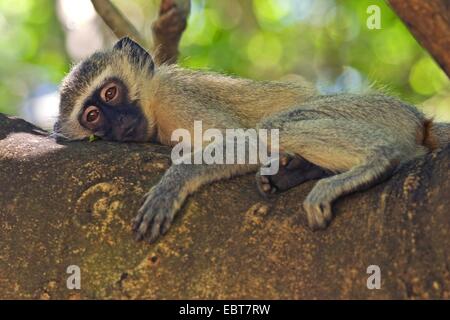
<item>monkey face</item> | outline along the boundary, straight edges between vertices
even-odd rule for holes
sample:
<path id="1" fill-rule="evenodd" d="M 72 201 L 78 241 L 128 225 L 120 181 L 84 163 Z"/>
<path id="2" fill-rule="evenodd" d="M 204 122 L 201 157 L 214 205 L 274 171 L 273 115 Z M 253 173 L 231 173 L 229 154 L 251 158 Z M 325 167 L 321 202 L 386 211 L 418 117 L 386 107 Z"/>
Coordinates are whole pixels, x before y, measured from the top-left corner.
<path id="1" fill-rule="evenodd" d="M 146 88 L 154 73 L 154 64 L 150 54 L 136 43 L 128 38 L 123 38 L 116 43 L 112 50 L 96 53 L 74 67 L 67 77 L 65 78 L 61 87 L 60 114 L 54 129 L 55 133 L 72 140 L 80 140 L 95 135 L 107 140 L 122 141 L 150 141 L 154 133 L 154 123 L 149 112 L 145 112 L 145 107 L 151 99 L 151 92 L 147 92 Z"/>
<path id="2" fill-rule="evenodd" d="M 128 98 L 128 91 L 123 82 L 116 78 L 106 79 L 104 84 L 94 92 L 92 96 L 87 99 L 83 107 L 78 114 L 78 122 L 95 135 L 107 140 L 118 141 L 148 141 L 147 126 L 147 121 L 139 106 L 137 101 L 130 101 Z"/>

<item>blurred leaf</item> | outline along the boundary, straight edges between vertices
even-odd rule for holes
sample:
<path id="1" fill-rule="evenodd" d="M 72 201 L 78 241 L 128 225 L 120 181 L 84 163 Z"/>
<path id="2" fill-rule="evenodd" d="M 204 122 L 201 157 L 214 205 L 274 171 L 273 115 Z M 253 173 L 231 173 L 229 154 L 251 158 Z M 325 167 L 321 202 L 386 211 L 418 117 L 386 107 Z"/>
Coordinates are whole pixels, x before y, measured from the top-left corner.
<path id="1" fill-rule="evenodd" d="M 421 103 L 433 97 L 445 97 L 433 99 L 434 103 L 444 107 L 450 93 L 450 81 L 412 36 L 384 1 L 372 0 L 193 0 L 187 29 L 181 41 L 179 65 L 190 68 L 202 68 L 255 79 L 278 79 L 288 74 L 300 74 L 319 85 L 325 83 L 331 91 L 362 89 L 370 82 L 394 95 L 415 103 Z M 70 63 L 65 47 L 65 33 L 58 20 L 55 7 L 56 0 L 0 0 L 0 47 L 0 112 L 17 113 L 21 102 L 28 93 L 43 82 L 58 84 L 69 69 Z M 118 5 L 145 34 L 150 34 L 150 22 L 156 17 L 159 0 L 138 0 L 132 1 L 116 0 Z M 369 30 L 366 26 L 368 5 L 378 5 L 381 10 L 381 30 Z M 105 38 L 111 33 L 105 32 Z"/>
<path id="2" fill-rule="evenodd" d="M 431 58 L 427 56 L 421 59 L 415 63 L 411 70 L 409 81 L 413 89 L 420 94 L 425 95 L 431 95 L 436 93 L 443 89 L 448 80 L 444 73 L 436 64 Z"/>

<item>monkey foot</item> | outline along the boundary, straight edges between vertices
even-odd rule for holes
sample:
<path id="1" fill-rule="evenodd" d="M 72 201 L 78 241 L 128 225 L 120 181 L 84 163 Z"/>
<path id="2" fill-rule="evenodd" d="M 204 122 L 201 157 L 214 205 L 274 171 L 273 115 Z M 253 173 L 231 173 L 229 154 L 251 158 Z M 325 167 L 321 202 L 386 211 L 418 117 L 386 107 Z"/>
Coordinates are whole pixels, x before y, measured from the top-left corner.
<path id="1" fill-rule="evenodd" d="M 274 175 L 261 175 L 259 171 L 256 175 L 256 182 L 259 192 L 264 196 L 269 196 L 277 192 L 282 192 L 309 180 L 324 178 L 332 174 L 331 172 L 313 164 L 300 156 L 284 152 L 279 154 L 279 158 L 272 161 L 279 161 L 279 171 Z"/>

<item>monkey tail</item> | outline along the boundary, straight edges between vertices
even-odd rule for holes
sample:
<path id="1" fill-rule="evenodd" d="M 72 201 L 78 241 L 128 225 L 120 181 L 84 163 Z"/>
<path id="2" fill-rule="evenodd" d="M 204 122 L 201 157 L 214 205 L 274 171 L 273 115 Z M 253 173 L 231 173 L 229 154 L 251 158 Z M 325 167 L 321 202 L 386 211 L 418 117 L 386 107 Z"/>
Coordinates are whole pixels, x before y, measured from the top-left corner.
<path id="1" fill-rule="evenodd" d="M 443 123 L 435 122 L 431 119 L 426 119 L 423 123 L 423 145 L 431 150 L 443 147 L 450 144 L 450 123 Z"/>

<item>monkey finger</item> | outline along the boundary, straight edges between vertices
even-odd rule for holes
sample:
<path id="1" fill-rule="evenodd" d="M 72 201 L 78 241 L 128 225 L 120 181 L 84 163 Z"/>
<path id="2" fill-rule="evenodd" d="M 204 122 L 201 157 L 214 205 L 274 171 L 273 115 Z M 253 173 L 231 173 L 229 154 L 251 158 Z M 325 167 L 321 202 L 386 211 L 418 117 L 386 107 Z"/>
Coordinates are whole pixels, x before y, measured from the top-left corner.
<path id="1" fill-rule="evenodd" d="M 155 242 L 158 237 L 160 236 L 161 232 L 161 225 L 163 218 L 161 214 L 157 214 L 159 215 L 156 215 L 152 222 L 150 227 L 150 231 L 147 237 L 146 236 L 146 240 L 148 243 L 152 243 Z"/>
<path id="2" fill-rule="evenodd" d="M 151 212 L 147 212 L 143 217 L 142 220 L 137 228 L 136 235 L 136 240 L 138 241 L 142 240 L 145 236 L 148 230 L 151 223 L 152 223 L 152 219 L 154 215 L 155 214 L 151 214 Z"/>
<path id="3" fill-rule="evenodd" d="M 142 207 L 138 210 L 138 214 L 132 219 L 132 230 L 136 232 L 139 228 L 143 219 L 144 215 L 146 211 L 145 211 L 143 206 L 140 206 Z"/>
<path id="4" fill-rule="evenodd" d="M 151 193 L 151 191 L 150 191 L 146 193 L 141 197 L 140 202 L 140 207 L 142 207 L 145 203 L 146 199 L 147 200 Z"/>
<path id="5" fill-rule="evenodd" d="M 140 241 L 144 240 L 146 238 L 148 227 L 148 225 L 146 224 L 141 223 L 141 224 L 138 229 L 135 233 L 135 240 L 139 242 Z"/>
<path id="6" fill-rule="evenodd" d="M 142 216 L 138 216 L 140 215 L 136 216 L 136 217 L 132 219 L 131 223 L 132 225 L 132 229 L 134 232 L 137 231 L 142 220 Z"/>
<path id="7" fill-rule="evenodd" d="M 154 219 L 158 212 L 155 208 L 153 201 L 151 204 L 149 199 L 140 209 L 139 209 L 138 213 L 138 217 L 140 215 L 142 215 L 142 222 L 140 223 L 146 223 L 144 224 L 149 225 L 153 219 Z"/>
<path id="8" fill-rule="evenodd" d="M 143 218 L 145 211 L 143 211 L 139 210 L 137 215 L 133 218 L 131 222 L 132 224 L 132 229 L 135 233 L 138 230 Z"/>
<path id="9" fill-rule="evenodd" d="M 161 229 L 161 234 L 164 235 L 167 233 L 171 226 L 173 218 L 170 216 L 166 216 L 162 224 Z"/>
<path id="10" fill-rule="evenodd" d="M 138 231 L 140 230 L 136 230 L 135 233 L 135 238 L 134 236 L 135 241 L 139 242 L 143 240 L 145 235 L 146 234 L 144 234 L 140 232 Z"/>

